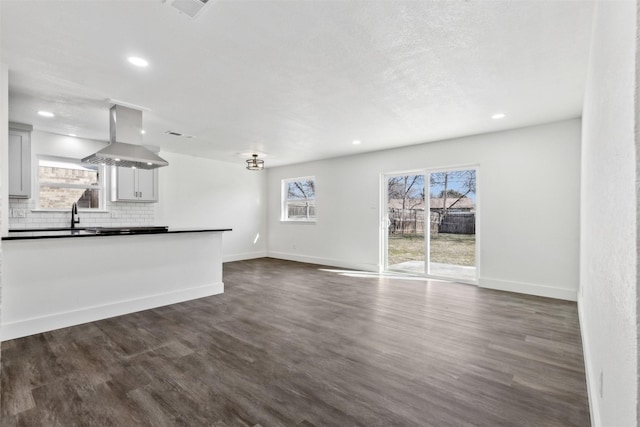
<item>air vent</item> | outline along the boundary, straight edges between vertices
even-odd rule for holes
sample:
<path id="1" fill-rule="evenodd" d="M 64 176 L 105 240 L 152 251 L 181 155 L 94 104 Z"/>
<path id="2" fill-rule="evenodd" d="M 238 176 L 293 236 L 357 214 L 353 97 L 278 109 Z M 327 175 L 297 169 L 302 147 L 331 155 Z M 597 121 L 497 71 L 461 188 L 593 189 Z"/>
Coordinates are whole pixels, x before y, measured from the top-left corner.
<path id="1" fill-rule="evenodd" d="M 179 137 L 187 138 L 189 139 L 194 138 L 194 136 L 185 134 L 178 132 L 169 130 L 165 132 L 166 134 Z"/>
<path id="2" fill-rule="evenodd" d="M 191 18 L 195 18 L 196 16 L 201 10 L 210 0 L 175 0 L 172 2 L 172 6 L 181 12 L 191 17 Z"/>

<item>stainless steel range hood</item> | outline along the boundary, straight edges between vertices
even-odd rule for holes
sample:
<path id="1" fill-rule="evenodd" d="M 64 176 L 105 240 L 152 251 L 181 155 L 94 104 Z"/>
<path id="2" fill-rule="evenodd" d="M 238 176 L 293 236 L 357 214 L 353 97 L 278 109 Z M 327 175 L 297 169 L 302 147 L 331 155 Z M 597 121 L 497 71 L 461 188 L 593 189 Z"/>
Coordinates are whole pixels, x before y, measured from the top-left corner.
<path id="1" fill-rule="evenodd" d="M 97 164 L 111 165 L 144 169 L 153 169 L 165 166 L 168 166 L 168 162 L 160 157 L 152 151 L 142 146 L 142 112 L 137 110 L 119 105 L 114 105 L 110 110 L 110 144 L 104 148 L 93 154 L 82 159 L 82 162 Z"/>

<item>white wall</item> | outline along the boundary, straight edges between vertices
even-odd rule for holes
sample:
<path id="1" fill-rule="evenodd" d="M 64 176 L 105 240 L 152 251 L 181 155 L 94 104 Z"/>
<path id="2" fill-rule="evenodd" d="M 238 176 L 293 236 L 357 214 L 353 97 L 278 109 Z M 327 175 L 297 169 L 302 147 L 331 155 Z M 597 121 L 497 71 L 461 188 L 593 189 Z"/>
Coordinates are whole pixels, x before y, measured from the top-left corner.
<path id="1" fill-rule="evenodd" d="M 8 153 L 8 67 L 4 64 L 0 62 L 0 153 Z M 7 216 L 8 206 L 8 180 L 7 155 L 0 156 L 0 235 L 4 235 L 7 229 L 8 215 Z M 4 281 L 2 273 L 6 264 L 4 262 L 2 249 L 2 242 L 0 239 L 0 319 L 3 312 L 2 296 L 3 292 Z"/>
<path id="2" fill-rule="evenodd" d="M 105 147 L 109 142 L 103 141 L 66 136 L 38 130 L 34 129 L 31 135 L 31 142 L 32 166 L 36 167 L 38 163 L 34 163 L 37 155 L 54 156 L 81 159 Z"/>
<path id="3" fill-rule="evenodd" d="M 3 241 L 3 302 L 0 335 L 2 341 L 171 304 L 222 293 L 224 289 L 222 278 L 222 233 L 159 233 L 95 238 L 24 240 Z"/>
<path id="4" fill-rule="evenodd" d="M 235 164 L 166 152 L 162 152 L 161 156 L 171 163 L 164 169 L 159 182 L 159 202 L 156 208 L 156 220 L 158 224 L 179 227 L 198 227 L 231 228 L 234 230 L 223 234 L 223 261 L 245 259 L 266 256 L 266 181 L 265 172 L 247 171 L 242 158 Z"/>
<path id="5" fill-rule="evenodd" d="M 583 115 L 583 125 L 580 275 L 579 306 L 593 426 L 634 426 L 637 420 L 636 409 L 638 384 L 636 322 L 636 235 L 636 191 L 637 167 L 634 131 L 635 124 L 634 95 L 638 95 L 635 79 L 636 31 L 636 2 L 600 2 L 595 10 L 590 62 Z"/>
<path id="6" fill-rule="evenodd" d="M 9 203 L 8 196 L 9 190 L 8 179 L 9 175 L 8 168 L 8 67 L 4 64 L 0 64 L 0 153 L 4 153 L 0 157 L 0 235 L 6 235 L 8 228 L 8 219 Z"/>
<path id="7" fill-rule="evenodd" d="M 330 265 L 375 270 L 379 269 L 380 197 L 380 174 L 423 168 L 463 165 L 478 165 L 480 262 L 480 286 L 575 300 L 578 284 L 580 161 L 580 119 L 556 123 L 354 156 L 268 169 L 268 202 L 269 256 Z M 317 224 L 280 223 L 281 180 L 309 175 L 316 176 Z"/>

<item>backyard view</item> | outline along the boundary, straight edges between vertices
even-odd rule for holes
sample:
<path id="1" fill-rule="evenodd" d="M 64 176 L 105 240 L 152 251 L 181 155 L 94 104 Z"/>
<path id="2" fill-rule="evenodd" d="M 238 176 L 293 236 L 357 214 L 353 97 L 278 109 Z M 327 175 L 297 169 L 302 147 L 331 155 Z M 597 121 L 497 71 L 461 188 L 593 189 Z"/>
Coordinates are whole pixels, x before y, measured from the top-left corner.
<path id="1" fill-rule="evenodd" d="M 445 234 L 440 234 L 431 238 L 430 253 L 430 258 L 431 262 L 467 266 L 475 266 L 475 235 Z M 389 235 L 388 262 L 389 265 L 399 264 L 408 260 L 417 260 L 424 261 L 424 254 L 425 246 L 424 235 Z"/>
<path id="2" fill-rule="evenodd" d="M 427 272 L 432 275 L 464 279 L 475 280 L 476 250 L 475 217 L 476 170 L 470 169 L 411 175 L 391 176 L 387 178 L 388 192 L 388 217 L 387 264 L 389 269 L 423 274 Z M 425 235 L 429 240 L 429 270 L 425 272 Z"/>

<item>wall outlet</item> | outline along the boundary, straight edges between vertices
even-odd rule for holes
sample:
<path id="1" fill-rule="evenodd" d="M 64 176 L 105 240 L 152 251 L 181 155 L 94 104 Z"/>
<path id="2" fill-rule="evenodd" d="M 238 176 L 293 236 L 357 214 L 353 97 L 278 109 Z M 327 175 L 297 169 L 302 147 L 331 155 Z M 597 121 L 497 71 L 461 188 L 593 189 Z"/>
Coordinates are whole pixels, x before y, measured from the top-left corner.
<path id="1" fill-rule="evenodd" d="M 603 392 L 604 394 L 603 383 L 603 370 L 600 371 L 599 380 L 599 386 L 598 384 L 599 390 L 599 394 L 601 399 L 604 397 Z"/>
<path id="2" fill-rule="evenodd" d="M 25 209 L 21 209 L 15 208 L 16 209 L 11 209 L 11 217 L 16 218 L 26 218 L 26 211 Z"/>

